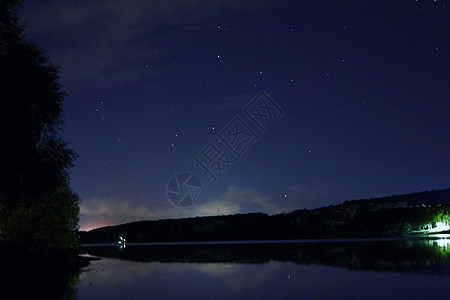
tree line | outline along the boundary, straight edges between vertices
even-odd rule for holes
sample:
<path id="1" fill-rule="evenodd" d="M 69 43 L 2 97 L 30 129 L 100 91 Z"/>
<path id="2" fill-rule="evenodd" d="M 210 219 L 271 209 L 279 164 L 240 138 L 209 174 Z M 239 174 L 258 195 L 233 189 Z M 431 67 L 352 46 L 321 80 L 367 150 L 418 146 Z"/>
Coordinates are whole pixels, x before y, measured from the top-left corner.
<path id="1" fill-rule="evenodd" d="M 202 241 L 247 240 L 293 239 L 316 238 L 346 238 L 369 237 L 393 237 L 409 235 L 426 229 L 435 226 L 437 222 L 450 223 L 449 217 L 450 209 L 450 189 L 411 194 L 374 199 L 347 201 L 341 204 L 309 210 L 305 209 L 270 216 L 262 213 L 255 213 L 221 216 L 201 217 L 152 221 L 141 221 L 95 229 L 88 232 L 80 232 L 81 243 L 107 243 L 116 242 L 119 235 L 123 235 L 128 242 L 169 242 Z"/>
<path id="2" fill-rule="evenodd" d="M 73 252 L 78 246 L 78 236 L 77 231 L 80 199 L 69 186 L 69 171 L 76 157 L 76 153 L 56 134 L 63 124 L 62 113 L 62 105 L 65 95 L 59 82 L 58 70 L 35 44 L 27 40 L 24 34 L 24 26 L 19 24 L 17 13 L 18 1 L 8 0 L 0 2 L 0 178 L 0 250 L 11 249 L 19 249 L 47 255 L 51 253 Z"/>

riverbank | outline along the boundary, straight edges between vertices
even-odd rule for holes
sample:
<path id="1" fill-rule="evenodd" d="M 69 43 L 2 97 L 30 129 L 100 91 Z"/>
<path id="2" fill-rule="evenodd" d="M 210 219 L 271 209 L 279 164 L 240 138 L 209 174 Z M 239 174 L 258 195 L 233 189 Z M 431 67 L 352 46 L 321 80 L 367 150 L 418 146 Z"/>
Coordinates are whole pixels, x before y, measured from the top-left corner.
<path id="1" fill-rule="evenodd" d="M 2 290 L 2 298 L 7 299 L 34 299 L 38 294 L 41 299 L 76 299 L 76 288 L 82 268 L 87 266 L 96 258 L 79 256 L 77 252 L 71 253 L 48 253 L 44 255 L 16 247 L 6 247 L 2 246 L 0 249 L 0 264 L 2 268 L 0 275 L 0 290 Z"/>

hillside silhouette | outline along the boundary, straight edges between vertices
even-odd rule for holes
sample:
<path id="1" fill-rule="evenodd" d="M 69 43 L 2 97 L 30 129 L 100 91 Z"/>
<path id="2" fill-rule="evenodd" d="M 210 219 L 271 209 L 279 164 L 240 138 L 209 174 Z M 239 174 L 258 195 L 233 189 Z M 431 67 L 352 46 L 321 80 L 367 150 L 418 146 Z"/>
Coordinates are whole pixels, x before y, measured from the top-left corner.
<path id="1" fill-rule="evenodd" d="M 379 198 L 347 201 L 341 204 L 309 210 L 305 209 L 270 216 L 263 213 L 254 213 L 220 216 L 198 217 L 178 219 L 169 219 L 154 221 L 141 221 L 118 225 L 99 228 L 86 232 L 80 232 L 81 243 L 110 243 L 118 241 L 118 235 L 123 235 L 128 242 L 175 242 L 200 241 L 255 240 L 299 239 L 310 238 L 346 238 L 369 237 L 387 237 L 402 236 L 424 232 L 428 229 L 435 228 L 438 222 L 450 224 L 449 216 L 450 204 L 450 188 L 444 190 L 430 191 Z"/>

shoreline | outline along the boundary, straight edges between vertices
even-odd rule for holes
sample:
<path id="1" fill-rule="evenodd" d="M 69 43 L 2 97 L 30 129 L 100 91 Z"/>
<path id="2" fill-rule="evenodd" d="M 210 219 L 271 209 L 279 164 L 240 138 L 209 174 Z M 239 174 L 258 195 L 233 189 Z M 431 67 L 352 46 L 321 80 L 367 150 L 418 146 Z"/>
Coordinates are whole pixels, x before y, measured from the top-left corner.
<path id="1" fill-rule="evenodd" d="M 182 245 L 214 245 L 253 244 L 278 244 L 301 243 L 328 243 L 351 242 L 382 242 L 416 240 L 431 240 L 442 239 L 443 237 L 437 235 L 445 235 L 445 238 L 450 238 L 450 234 L 448 232 L 444 233 L 440 233 L 425 235 L 417 235 L 393 237 L 373 237 L 345 238 L 323 238 L 313 239 L 315 238 L 307 239 L 286 239 L 254 240 L 221 240 L 199 241 L 185 241 L 163 242 L 132 242 L 126 243 L 126 246 L 160 246 L 158 245 L 166 246 L 175 245 L 173 246 Z M 117 243 L 84 243 L 80 244 L 80 248 L 87 247 L 110 247 L 121 246 Z"/>

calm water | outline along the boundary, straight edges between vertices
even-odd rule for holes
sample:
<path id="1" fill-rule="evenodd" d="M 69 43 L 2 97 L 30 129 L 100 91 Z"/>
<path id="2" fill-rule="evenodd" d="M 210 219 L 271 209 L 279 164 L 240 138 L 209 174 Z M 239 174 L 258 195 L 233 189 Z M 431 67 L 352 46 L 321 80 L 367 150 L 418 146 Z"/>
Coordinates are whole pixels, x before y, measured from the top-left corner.
<path id="1" fill-rule="evenodd" d="M 383 298 L 418 299 L 433 296 L 447 298 L 450 293 L 450 239 L 422 240 L 412 240 L 381 241 L 368 240 L 364 241 L 302 242 L 293 243 L 251 244 L 143 245 L 128 245 L 124 250 L 116 246 L 102 247 L 85 247 L 82 251 L 86 254 L 103 257 L 101 261 L 95 261 L 81 272 L 76 295 L 80 299 L 115 299 L 178 298 L 195 299 L 204 298 L 225 299 L 274 298 L 333 299 L 378 299 Z"/>

